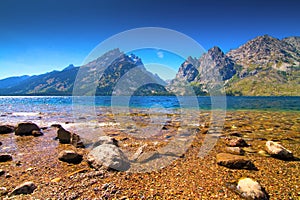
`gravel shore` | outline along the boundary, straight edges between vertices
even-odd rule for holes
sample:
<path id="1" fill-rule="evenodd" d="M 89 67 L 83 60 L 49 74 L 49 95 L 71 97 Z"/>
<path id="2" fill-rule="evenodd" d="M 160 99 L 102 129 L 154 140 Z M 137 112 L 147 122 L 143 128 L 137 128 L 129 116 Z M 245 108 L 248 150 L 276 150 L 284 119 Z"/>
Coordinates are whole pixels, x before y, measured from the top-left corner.
<path id="1" fill-rule="evenodd" d="M 129 135 L 124 132 L 124 128 L 114 124 L 109 124 L 101 128 L 106 135 L 114 137 L 123 151 L 135 151 L 141 146 L 147 144 L 145 152 L 159 149 L 173 139 L 180 128 L 187 128 L 195 133 L 195 137 L 184 154 L 179 156 L 172 162 L 161 169 L 144 173 L 124 172 L 103 168 L 95 170 L 87 163 L 87 156 L 92 148 L 77 148 L 70 144 L 61 144 L 54 139 L 57 135 L 57 127 L 43 127 L 43 135 L 38 137 L 30 136 L 17 136 L 13 133 L 0 134 L 0 153 L 12 155 L 13 160 L 0 163 L 0 199 L 7 199 L 242 199 L 230 186 L 243 177 L 253 178 L 263 186 L 271 199 L 300 199 L 300 123 L 299 112 L 235 111 L 228 111 L 226 117 L 223 132 L 214 137 L 218 137 L 217 143 L 205 157 L 199 158 L 199 151 L 206 137 L 208 137 L 207 131 L 209 127 L 209 112 L 199 112 L 200 123 L 191 127 L 181 127 L 173 120 L 164 128 L 160 135 L 156 135 L 150 138 L 143 139 L 134 137 L 134 134 Z M 241 169 L 231 169 L 217 164 L 216 154 L 225 152 L 227 137 L 238 137 L 244 139 L 249 146 L 243 148 L 244 156 L 253 162 L 257 170 Z M 268 140 L 278 142 L 294 153 L 294 160 L 283 160 L 272 157 L 265 152 L 265 145 Z M 63 162 L 58 159 L 59 153 L 64 150 L 73 150 L 83 156 L 83 161 L 77 164 Z M 30 194 L 9 196 L 18 185 L 29 181 L 33 182 L 37 188 Z M 147 115 L 140 115 L 141 122 L 147 121 Z M 65 122 L 61 122 L 61 126 L 70 127 Z M 111 115 L 104 118 L 109 122 Z M 17 124 L 8 124 L 15 127 Z"/>

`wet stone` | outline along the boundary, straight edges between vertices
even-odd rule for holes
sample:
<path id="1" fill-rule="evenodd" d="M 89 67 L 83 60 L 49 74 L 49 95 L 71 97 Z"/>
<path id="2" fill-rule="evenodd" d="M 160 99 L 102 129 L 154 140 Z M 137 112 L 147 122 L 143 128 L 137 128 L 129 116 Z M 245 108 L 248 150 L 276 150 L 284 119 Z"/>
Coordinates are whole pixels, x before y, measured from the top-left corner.
<path id="1" fill-rule="evenodd" d="M 0 162 L 4 162 L 11 161 L 12 160 L 12 156 L 8 154 L 0 154 Z"/>
<path id="2" fill-rule="evenodd" d="M 221 153 L 217 154 L 217 163 L 218 165 L 226 167 L 232 169 L 243 169 L 256 170 L 256 168 L 252 162 L 252 161 L 243 156 L 229 154 L 227 153 Z"/>
<path id="3" fill-rule="evenodd" d="M 60 127 L 57 132 L 57 138 L 58 138 L 60 143 L 65 144 L 70 144 L 71 140 L 71 133 L 63 128 L 64 127 Z"/>
<path id="4" fill-rule="evenodd" d="M 18 186 L 12 191 L 11 195 L 29 194 L 33 193 L 33 191 L 37 188 L 35 184 L 32 182 L 26 182 Z"/>
<path id="5" fill-rule="evenodd" d="M 4 175 L 5 173 L 6 172 L 2 169 L 0 169 L 0 176 Z"/>
<path id="6" fill-rule="evenodd" d="M 0 196 L 4 196 L 4 195 L 8 194 L 8 192 L 7 188 L 3 187 L 0 187 Z"/>
<path id="7" fill-rule="evenodd" d="M 226 147 L 225 150 L 228 154 L 229 153 L 237 155 L 244 155 L 245 153 L 245 151 L 240 147 Z"/>
<path id="8" fill-rule="evenodd" d="M 0 134 L 5 134 L 12 133 L 14 131 L 14 127 L 7 125 L 1 125 L 0 128 Z"/>
<path id="9" fill-rule="evenodd" d="M 65 150 L 61 152 L 60 153 L 58 157 L 58 159 L 64 162 L 77 164 L 81 162 L 83 156 L 72 150 Z"/>
<path id="10" fill-rule="evenodd" d="M 40 129 L 36 124 L 32 123 L 22 123 L 18 124 L 18 125 L 15 130 L 15 135 L 24 136 L 33 135 L 33 131 L 40 131 Z"/>
<path id="11" fill-rule="evenodd" d="M 293 154 L 292 152 L 281 145 L 279 143 L 271 141 L 267 141 L 266 144 L 266 150 L 271 156 L 282 159 L 291 159 L 293 158 Z"/>
<path id="12" fill-rule="evenodd" d="M 249 146 L 244 139 L 240 138 L 225 138 L 226 145 L 232 147 L 247 147 Z"/>

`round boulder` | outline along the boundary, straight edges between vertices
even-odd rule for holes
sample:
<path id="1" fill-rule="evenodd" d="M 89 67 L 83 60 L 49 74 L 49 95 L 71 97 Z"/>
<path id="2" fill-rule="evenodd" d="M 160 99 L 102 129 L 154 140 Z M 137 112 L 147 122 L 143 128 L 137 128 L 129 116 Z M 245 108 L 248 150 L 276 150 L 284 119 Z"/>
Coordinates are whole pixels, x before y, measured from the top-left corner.
<path id="1" fill-rule="evenodd" d="M 125 171 L 130 168 L 130 163 L 124 153 L 116 146 L 112 144 L 103 144 L 99 146 L 98 146 L 91 151 L 88 155 L 88 161 L 92 167 L 97 168 L 101 168 L 101 166 L 105 166 L 105 167 L 119 171 Z"/>

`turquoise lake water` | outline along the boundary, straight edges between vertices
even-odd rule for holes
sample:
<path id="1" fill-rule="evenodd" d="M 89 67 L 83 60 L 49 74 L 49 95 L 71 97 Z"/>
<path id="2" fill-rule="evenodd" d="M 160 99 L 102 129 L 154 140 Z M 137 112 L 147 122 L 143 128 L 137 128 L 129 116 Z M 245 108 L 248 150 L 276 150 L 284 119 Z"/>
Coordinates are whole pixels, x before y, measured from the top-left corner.
<path id="1" fill-rule="evenodd" d="M 74 105 L 83 105 L 99 107 L 104 107 L 117 106 L 133 108 L 155 108 L 155 107 L 167 109 L 187 108 L 209 110 L 212 108 L 212 102 L 214 102 L 216 108 L 220 107 L 229 110 L 256 110 L 279 111 L 300 111 L 300 97 L 230 97 L 232 96 L 224 97 L 182 97 L 170 96 L 124 97 L 114 97 L 113 102 L 110 97 L 84 97 L 79 101 L 71 97 L 45 97 L 39 96 L 37 97 L 0 97 L 0 113 L 21 112 L 71 112 Z"/>

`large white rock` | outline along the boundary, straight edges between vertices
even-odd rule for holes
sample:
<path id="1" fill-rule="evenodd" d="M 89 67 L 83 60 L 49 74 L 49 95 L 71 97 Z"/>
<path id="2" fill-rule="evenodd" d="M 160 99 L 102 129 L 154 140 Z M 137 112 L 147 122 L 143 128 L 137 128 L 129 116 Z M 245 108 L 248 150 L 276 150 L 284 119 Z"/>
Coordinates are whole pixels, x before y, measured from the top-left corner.
<path id="1" fill-rule="evenodd" d="M 130 163 L 124 153 L 116 146 L 112 144 L 103 144 L 91 150 L 91 151 L 88 155 L 88 161 L 92 166 L 96 168 L 101 168 L 99 167 L 103 166 L 120 171 L 125 171 L 130 168 Z"/>
<path id="2" fill-rule="evenodd" d="M 240 179 L 237 186 L 236 186 L 237 191 L 239 192 L 241 196 L 247 199 L 262 200 L 267 200 L 268 198 L 268 196 L 263 189 L 259 183 L 250 178 L 242 178 L 244 179 Z"/>
<path id="3" fill-rule="evenodd" d="M 267 141 L 266 144 L 266 150 L 271 156 L 276 157 L 283 159 L 289 159 L 293 158 L 293 154 L 292 152 L 281 145 L 275 142 L 271 141 Z"/>

